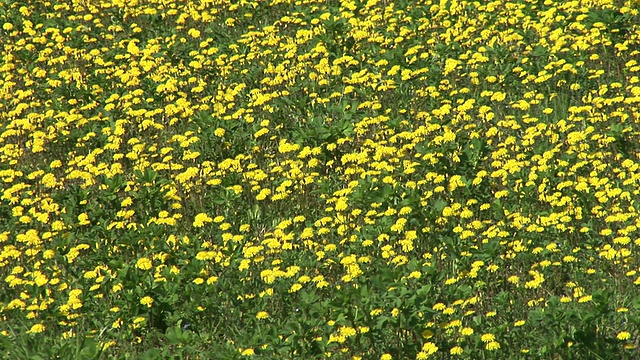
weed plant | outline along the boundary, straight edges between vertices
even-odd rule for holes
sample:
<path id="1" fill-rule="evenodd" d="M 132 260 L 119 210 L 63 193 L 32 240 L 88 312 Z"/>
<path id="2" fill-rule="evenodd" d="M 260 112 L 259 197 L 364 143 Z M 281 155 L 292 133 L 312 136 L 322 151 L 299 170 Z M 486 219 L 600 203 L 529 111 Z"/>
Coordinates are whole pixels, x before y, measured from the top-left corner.
<path id="1" fill-rule="evenodd" d="M 0 3 L 0 351 L 2 359 L 430 359 L 634 359 L 640 351 L 640 6 L 638 1 L 587 0 L 567 1 L 210 0 L 4 1 Z"/>

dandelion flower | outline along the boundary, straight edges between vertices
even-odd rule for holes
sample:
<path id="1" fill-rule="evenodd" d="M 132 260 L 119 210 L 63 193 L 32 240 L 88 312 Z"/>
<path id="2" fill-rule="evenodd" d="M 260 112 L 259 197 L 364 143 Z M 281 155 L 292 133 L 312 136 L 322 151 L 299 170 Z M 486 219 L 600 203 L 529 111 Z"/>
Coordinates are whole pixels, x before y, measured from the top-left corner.
<path id="1" fill-rule="evenodd" d="M 152 268 L 153 267 L 152 262 L 149 258 L 144 257 L 139 259 L 138 259 L 136 263 L 136 267 L 142 270 L 148 270 Z"/>
<path id="2" fill-rule="evenodd" d="M 257 319 L 266 319 L 270 316 L 269 315 L 266 311 L 261 311 L 257 313 L 256 316 Z"/>
<path id="3" fill-rule="evenodd" d="M 200 213 L 195 216 L 195 218 L 193 224 L 194 227 L 202 227 L 208 222 L 212 222 L 213 220 L 207 214 L 203 213 Z"/>
<path id="4" fill-rule="evenodd" d="M 438 351 L 438 347 L 432 342 L 426 342 L 422 347 L 422 351 L 430 355 Z"/>
<path id="5" fill-rule="evenodd" d="M 148 296 L 144 296 L 140 301 L 141 304 L 144 305 L 145 305 L 150 308 L 152 305 L 154 301 L 152 297 Z"/>
<path id="6" fill-rule="evenodd" d="M 628 340 L 630 337 L 630 333 L 626 331 L 623 331 L 617 334 L 617 339 L 621 341 Z"/>
<path id="7" fill-rule="evenodd" d="M 241 355 L 246 356 L 251 356 L 255 355 L 255 353 L 254 349 L 250 348 L 246 349 L 241 352 Z"/>
<path id="8" fill-rule="evenodd" d="M 42 333 L 47 328 L 42 324 L 36 324 L 31 327 L 31 329 L 26 333 Z"/>
<path id="9" fill-rule="evenodd" d="M 494 335 L 490 333 L 486 333 L 481 336 L 481 340 L 486 343 L 489 343 L 495 340 L 495 336 Z"/>

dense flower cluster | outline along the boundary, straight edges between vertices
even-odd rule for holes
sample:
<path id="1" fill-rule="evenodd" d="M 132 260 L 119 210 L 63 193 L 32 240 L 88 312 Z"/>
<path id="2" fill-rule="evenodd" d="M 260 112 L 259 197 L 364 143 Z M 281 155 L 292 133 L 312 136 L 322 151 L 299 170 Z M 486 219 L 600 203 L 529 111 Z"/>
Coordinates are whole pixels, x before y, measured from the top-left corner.
<path id="1" fill-rule="evenodd" d="M 0 3 L 1 68 L 0 92 L 0 348 L 10 349 L 9 358 L 39 351 L 52 358 L 85 337 L 116 358 L 166 345 L 169 353 L 191 350 L 223 357 L 392 359 L 558 357 L 624 356 L 638 350 L 640 318 L 640 11 L 638 2 L 602 0 L 550 1 L 426 1 L 341 0 L 153 1 L 11 1 Z"/>

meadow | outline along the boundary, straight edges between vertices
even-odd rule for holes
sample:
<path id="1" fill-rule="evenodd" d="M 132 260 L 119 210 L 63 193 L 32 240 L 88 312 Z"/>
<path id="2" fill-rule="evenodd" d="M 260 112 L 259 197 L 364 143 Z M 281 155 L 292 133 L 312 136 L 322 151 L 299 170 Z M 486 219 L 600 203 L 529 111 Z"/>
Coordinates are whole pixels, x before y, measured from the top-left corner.
<path id="1" fill-rule="evenodd" d="M 640 1 L 584 0 L 569 1 L 347 0 L 125 0 L 21 1 L 5 0 L 0 3 L 0 353 L 2 359 L 551 359 L 635 359 L 640 349 Z"/>

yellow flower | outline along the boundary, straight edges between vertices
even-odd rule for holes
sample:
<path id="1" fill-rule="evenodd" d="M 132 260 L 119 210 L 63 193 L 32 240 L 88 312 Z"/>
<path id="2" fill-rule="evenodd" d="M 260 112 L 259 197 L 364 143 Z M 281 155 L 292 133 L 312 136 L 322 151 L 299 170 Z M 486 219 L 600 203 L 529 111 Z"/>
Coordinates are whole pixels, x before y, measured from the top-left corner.
<path id="1" fill-rule="evenodd" d="M 154 301 L 150 296 L 145 296 L 140 300 L 140 304 L 145 305 L 150 308 L 152 305 Z"/>
<path id="2" fill-rule="evenodd" d="M 199 30 L 193 28 L 188 31 L 188 35 L 189 35 L 194 38 L 198 38 L 200 35 L 201 34 Z"/>
<path id="3" fill-rule="evenodd" d="M 445 76 L 452 72 L 459 64 L 460 63 L 458 60 L 449 58 L 451 59 L 446 59 L 443 74 Z"/>
<path id="4" fill-rule="evenodd" d="M 617 334 L 617 339 L 622 341 L 627 340 L 630 338 L 630 333 L 626 331 L 623 331 Z"/>
<path id="5" fill-rule="evenodd" d="M 132 198 L 130 197 L 126 197 L 121 203 L 121 207 L 125 207 L 130 206 L 133 202 Z"/>
<path id="6" fill-rule="evenodd" d="M 592 296 L 590 295 L 586 295 L 581 297 L 578 299 L 579 304 L 580 303 L 588 302 L 592 300 Z"/>
<path id="7" fill-rule="evenodd" d="M 430 355 L 434 353 L 437 352 L 438 348 L 435 344 L 431 342 L 426 342 L 422 347 L 422 351 L 428 353 L 426 354 Z"/>
<path id="8" fill-rule="evenodd" d="M 136 267 L 142 270 L 148 270 L 152 268 L 153 266 L 152 261 L 149 259 L 145 257 L 138 259 L 136 263 Z"/>
<path id="9" fill-rule="evenodd" d="M 255 355 L 254 349 L 250 348 L 246 349 L 241 352 L 241 355 L 246 356 L 251 356 Z"/>
<path id="10" fill-rule="evenodd" d="M 269 317 L 269 314 L 265 311 L 261 311 L 257 313 L 256 316 L 257 319 L 265 319 Z"/>
<path id="11" fill-rule="evenodd" d="M 225 217 L 223 216 L 216 216 L 213 220 L 213 222 L 218 223 L 220 223 L 224 221 Z"/>
<path id="12" fill-rule="evenodd" d="M 89 225 L 90 223 L 88 214 L 84 213 L 83 213 L 78 216 L 78 224 L 81 225 Z"/>
<path id="13" fill-rule="evenodd" d="M 356 335 L 357 333 L 356 329 L 348 326 L 341 326 L 338 331 L 339 331 L 341 336 L 349 337 L 352 336 Z"/>
<path id="14" fill-rule="evenodd" d="M 481 340 L 486 343 L 489 343 L 495 340 L 495 336 L 494 335 L 490 333 L 486 333 L 481 336 Z"/>
<path id="15" fill-rule="evenodd" d="M 104 351 L 111 347 L 116 345 L 117 343 L 114 341 L 109 341 L 107 342 L 101 342 L 101 347 L 102 351 Z"/>
<path id="16" fill-rule="evenodd" d="M 383 354 L 380 358 L 380 360 L 392 360 L 392 356 L 390 354 L 387 353 Z"/>
<path id="17" fill-rule="evenodd" d="M 443 314 L 448 315 L 450 315 L 454 313 L 455 312 L 455 308 L 451 307 L 446 308 L 443 312 Z"/>
<path id="18" fill-rule="evenodd" d="M 213 220 L 207 214 L 203 213 L 200 213 L 195 216 L 195 218 L 193 224 L 194 227 L 202 227 L 208 222 L 212 222 Z"/>
<path id="19" fill-rule="evenodd" d="M 442 303 L 438 303 L 433 306 L 433 310 L 440 311 L 444 310 L 445 308 L 446 310 L 446 305 L 445 305 Z"/>
<path id="20" fill-rule="evenodd" d="M 454 346 L 454 347 L 450 349 L 450 354 L 453 355 L 461 355 L 463 353 L 463 349 L 459 346 Z"/>
<path id="21" fill-rule="evenodd" d="M 488 343 L 487 344 L 485 347 L 486 349 L 491 351 L 500 349 L 500 345 L 498 342 L 492 341 Z"/>
<path id="22" fill-rule="evenodd" d="M 460 333 L 464 336 L 469 336 L 473 334 L 474 332 L 475 331 L 471 328 L 467 327 L 460 329 Z"/>
<path id="23" fill-rule="evenodd" d="M 31 327 L 31 329 L 26 333 L 42 333 L 47 328 L 42 324 L 36 324 Z"/>

